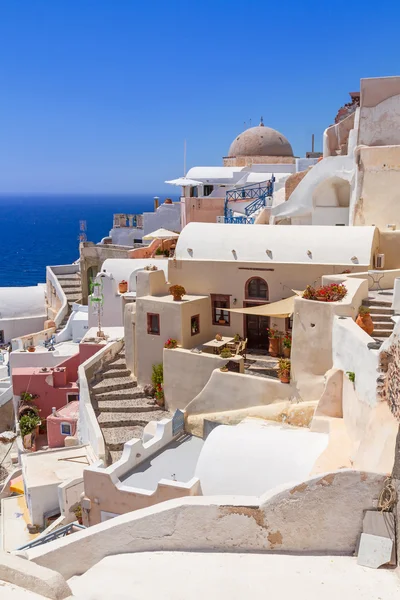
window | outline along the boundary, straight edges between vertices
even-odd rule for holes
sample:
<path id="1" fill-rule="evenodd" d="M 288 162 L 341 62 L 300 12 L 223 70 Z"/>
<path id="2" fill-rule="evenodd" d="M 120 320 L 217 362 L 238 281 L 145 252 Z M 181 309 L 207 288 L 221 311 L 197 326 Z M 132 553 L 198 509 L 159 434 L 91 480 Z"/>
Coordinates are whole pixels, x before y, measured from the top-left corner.
<path id="1" fill-rule="evenodd" d="M 203 196 L 209 196 L 213 191 L 213 186 L 211 185 L 204 185 L 203 192 Z"/>
<path id="2" fill-rule="evenodd" d="M 67 403 L 69 403 L 74 401 L 78 401 L 79 399 L 79 394 L 67 394 Z"/>
<path id="3" fill-rule="evenodd" d="M 230 314 L 226 309 L 230 307 L 230 295 L 221 295 L 211 294 L 212 308 L 212 321 L 214 325 L 221 325 L 230 326 Z"/>
<path id="4" fill-rule="evenodd" d="M 153 335 L 160 335 L 160 318 L 159 314 L 149 313 L 147 313 L 147 333 Z"/>
<path id="5" fill-rule="evenodd" d="M 200 316 L 198 315 L 196 315 L 191 317 L 191 335 L 197 335 L 199 332 L 200 334 Z"/>
<path id="6" fill-rule="evenodd" d="M 246 285 L 246 297 L 249 298 L 268 300 L 268 286 L 264 279 L 258 278 L 260 277 L 256 277 L 249 280 Z"/>
<path id="7" fill-rule="evenodd" d="M 66 422 L 61 422 L 60 427 L 61 433 L 62 435 L 71 436 L 72 432 L 72 428 L 70 423 Z"/>
<path id="8" fill-rule="evenodd" d="M 285 320 L 285 327 L 286 331 L 292 331 L 293 325 L 293 314 L 291 317 L 287 317 Z"/>
<path id="9" fill-rule="evenodd" d="M 0 330 L 0 344 L 4 344 L 4 330 Z"/>

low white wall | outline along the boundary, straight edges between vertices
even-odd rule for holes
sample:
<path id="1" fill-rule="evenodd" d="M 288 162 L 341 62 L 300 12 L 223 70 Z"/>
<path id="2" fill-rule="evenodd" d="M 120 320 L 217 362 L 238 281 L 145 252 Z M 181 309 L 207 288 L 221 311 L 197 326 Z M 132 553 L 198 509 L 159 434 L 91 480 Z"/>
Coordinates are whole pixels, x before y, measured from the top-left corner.
<path id="1" fill-rule="evenodd" d="M 57 327 L 59 326 L 68 312 L 68 304 L 66 296 L 57 277 L 55 273 L 56 267 L 46 266 L 46 278 L 47 284 L 51 283 L 55 290 L 57 299 L 61 305 L 57 313 L 54 318 L 54 321 Z M 49 284 L 48 287 L 48 291 L 47 295 L 50 306 L 53 307 L 53 300 L 51 293 L 49 295 Z M 55 304 L 53 308 L 57 308 Z M 59 271 L 60 275 L 62 273 Z"/>
<path id="2" fill-rule="evenodd" d="M 185 349 L 178 348 L 176 349 L 164 349 L 163 354 L 164 376 L 164 389 L 166 404 L 169 410 L 174 410 L 178 408 L 183 409 L 201 392 L 209 380 L 213 371 L 225 365 L 230 360 L 235 362 L 239 362 L 241 372 L 244 368 L 243 364 L 244 360 L 240 356 L 229 359 L 224 359 L 217 355 L 205 353 L 198 354 Z"/>
<path id="3" fill-rule="evenodd" d="M 3 330 L 4 334 L 4 342 L 7 343 L 11 342 L 14 347 L 14 339 L 23 336 L 28 336 L 43 329 L 44 323 L 47 318 L 45 311 L 41 316 L 24 317 L 5 319 L 0 319 L 0 330 Z"/>
<path id="4" fill-rule="evenodd" d="M 186 551 L 259 552 L 264 551 L 324 553 L 331 554 L 353 554 L 361 531 L 364 511 L 376 508 L 385 477 L 363 472 L 342 470 L 286 486 L 282 489 L 272 490 L 261 498 L 232 496 L 200 497 L 188 497 L 167 502 L 120 516 L 75 534 L 27 551 L 28 558 L 38 564 L 57 570 L 66 578 L 84 573 L 103 558 L 112 554 L 157 551 Z"/>
<path id="5" fill-rule="evenodd" d="M 378 373 L 379 355 L 378 351 L 369 349 L 367 344 L 374 341 L 368 334 L 359 327 L 351 317 L 345 318 L 341 318 L 336 316 L 333 318 L 332 337 L 332 351 L 333 367 L 343 371 L 344 373 L 351 372 L 355 373 L 355 379 L 354 388 L 360 401 L 371 407 L 376 406 L 377 402 L 377 398 L 376 394 Z"/>
<path id="6" fill-rule="evenodd" d="M 61 514 L 64 518 L 63 524 L 67 524 L 76 521 L 76 516 L 71 510 L 71 508 L 77 505 L 81 501 L 81 497 L 84 491 L 84 482 L 83 477 L 77 477 L 77 478 L 68 480 L 62 483 L 58 487 L 58 500 Z"/>
<path id="7" fill-rule="evenodd" d="M 89 329 L 88 322 L 88 306 L 86 306 L 74 303 L 72 307 L 72 311 L 64 329 L 59 332 L 56 336 L 56 343 L 71 340 L 75 342 L 80 342 Z"/>
<path id="8" fill-rule="evenodd" d="M 79 439 L 82 444 L 90 443 L 97 458 L 105 462 L 106 458 L 106 451 L 104 439 L 91 402 L 89 387 L 89 382 L 97 371 L 101 371 L 103 364 L 109 361 L 120 351 L 123 346 L 123 341 L 116 341 L 107 345 L 78 367 L 78 376 L 80 392 L 78 432 Z"/>
<path id="9" fill-rule="evenodd" d="M 71 354 L 60 354 L 58 350 L 53 351 L 33 352 L 27 352 L 19 351 L 11 352 L 10 357 L 10 363 L 11 373 L 14 368 L 21 367 L 21 368 L 28 367 L 53 367 L 57 366 L 62 362 L 79 352 L 78 344 L 75 349 L 72 345 L 71 348 Z"/>
<path id="10" fill-rule="evenodd" d="M 19 336 L 12 339 L 12 350 L 22 350 L 30 345 L 36 346 L 39 344 L 49 340 L 56 330 L 53 326 L 52 328 L 36 330 L 36 332 Z M 42 325 L 43 328 L 44 321 Z"/>
<path id="11" fill-rule="evenodd" d="M 348 316 L 355 318 L 363 299 L 368 296 L 368 283 L 363 279 L 346 279 L 346 275 L 323 277 L 323 284 L 343 282 L 347 288 L 348 292 L 345 298 L 340 302 L 327 303 L 299 298 L 295 298 L 292 339 L 291 366 L 292 382 L 296 389 L 298 397 L 308 401 L 319 400 L 325 385 L 325 373 L 333 367 L 332 352 L 332 328 L 335 315 Z"/>
<path id="12" fill-rule="evenodd" d="M 231 411 L 255 406 L 259 406 L 290 399 L 294 392 L 290 385 L 281 383 L 277 380 L 229 372 L 222 372 L 218 369 L 213 371 L 208 382 L 202 390 L 186 407 L 186 415 L 191 415 L 218 412 Z"/>

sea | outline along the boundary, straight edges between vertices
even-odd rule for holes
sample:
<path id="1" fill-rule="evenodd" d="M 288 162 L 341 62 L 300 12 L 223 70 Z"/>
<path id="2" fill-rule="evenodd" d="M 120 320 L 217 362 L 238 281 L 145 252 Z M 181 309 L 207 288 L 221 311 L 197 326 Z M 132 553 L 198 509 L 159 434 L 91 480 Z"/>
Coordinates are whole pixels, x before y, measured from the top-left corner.
<path id="1" fill-rule="evenodd" d="M 154 211 L 154 196 L 159 196 L 162 202 L 166 194 L 153 194 L 111 195 L 50 195 L 0 196 L 0 250 L 1 254 L 0 267 L 0 287 L 37 285 L 46 281 L 46 265 L 70 264 L 79 258 L 79 235 L 84 232 L 88 240 L 96 243 L 109 234 L 113 224 L 113 213 L 139 214 Z M 80 223 L 85 222 L 86 230 L 81 232 Z M 179 196 L 170 196 L 175 201 Z"/>

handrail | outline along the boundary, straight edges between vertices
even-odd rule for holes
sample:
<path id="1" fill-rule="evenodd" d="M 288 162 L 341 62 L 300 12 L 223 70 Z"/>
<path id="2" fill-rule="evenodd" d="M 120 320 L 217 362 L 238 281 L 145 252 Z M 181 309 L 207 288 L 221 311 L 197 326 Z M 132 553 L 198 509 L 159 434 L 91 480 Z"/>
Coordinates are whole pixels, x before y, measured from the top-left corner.
<path id="1" fill-rule="evenodd" d="M 258 203 L 256 208 L 253 201 L 245 210 L 246 215 L 248 216 L 262 206 L 265 206 L 267 197 L 272 197 L 274 188 L 275 177 L 272 175 L 271 179 L 257 184 L 251 184 L 227 191 L 225 196 L 224 213 L 225 218 L 233 217 L 233 211 L 228 209 L 228 204 L 231 200 L 235 202 L 239 200 L 253 199 Z M 248 212 L 250 208 L 252 206 L 252 210 Z"/>
<path id="2" fill-rule="evenodd" d="M 68 535 L 73 532 L 74 529 L 86 529 L 86 527 L 80 524 L 74 522 L 63 526 L 56 530 L 43 536 L 37 538 L 27 544 L 17 548 L 17 551 L 25 550 L 33 548 L 42 545 L 59 538 Z"/>

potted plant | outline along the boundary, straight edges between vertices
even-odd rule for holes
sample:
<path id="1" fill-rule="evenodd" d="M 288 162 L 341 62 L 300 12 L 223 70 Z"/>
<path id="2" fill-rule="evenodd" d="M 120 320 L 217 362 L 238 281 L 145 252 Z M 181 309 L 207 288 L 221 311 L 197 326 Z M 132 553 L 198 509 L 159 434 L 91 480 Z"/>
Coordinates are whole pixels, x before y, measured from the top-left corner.
<path id="1" fill-rule="evenodd" d="M 234 342 L 236 343 L 240 342 L 241 339 L 239 334 L 237 332 L 234 337 Z"/>
<path id="2" fill-rule="evenodd" d="M 128 284 L 126 280 L 121 280 L 118 285 L 119 293 L 122 294 L 127 292 L 128 290 Z"/>
<path id="3" fill-rule="evenodd" d="M 347 294 L 347 289 L 344 284 L 339 284 L 333 283 L 331 284 L 322 286 L 315 288 L 309 285 L 307 285 L 302 297 L 306 299 L 314 300 L 324 302 L 334 302 L 341 301 Z"/>
<path id="4" fill-rule="evenodd" d="M 36 349 L 35 346 L 31 345 L 33 346 L 28 346 L 27 350 L 29 351 L 27 352 L 35 352 Z"/>
<path id="5" fill-rule="evenodd" d="M 233 357 L 231 351 L 227 348 L 223 348 L 220 353 L 220 357 L 225 359 Z"/>
<path id="6" fill-rule="evenodd" d="M 173 349 L 177 348 L 178 344 L 177 340 L 175 339 L 170 338 L 165 342 L 164 347 L 165 348 L 169 349 Z"/>
<path id="7" fill-rule="evenodd" d="M 281 382 L 282 383 L 286 383 L 287 385 L 290 381 L 290 375 L 291 363 L 290 359 L 284 358 L 280 358 L 278 362 L 278 376 Z"/>
<path id="8" fill-rule="evenodd" d="M 79 524 L 82 525 L 82 508 L 80 503 L 73 511 L 77 519 Z"/>
<path id="9" fill-rule="evenodd" d="M 281 333 L 279 330 L 271 328 L 267 328 L 269 340 L 269 352 L 271 356 L 276 357 L 279 355 L 279 351 L 280 343 Z"/>
<path id="10" fill-rule="evenodd" d="M 154 394 L 156 402 L 160 407 L 164 407 L 164 401 L 163 378 L 163 363 L 153 365 L 152 370 L 152 381 L 154 388 Z"/>
<path id="11" fill-rule="evenodd" d="M 31 402 L 38 397 L 38 395 L 29 393 L 30 392 L 22 392 L 20 395 L 21 404 L 22 403 L 27 403 Z"/>
<path id="12" fill-rule="evenodd" d="M 215 337 L 215 340 L 218 341 L 222 341 L 222 335 L 218 333 L 217 333 Z"/>
<path id="13" fill-rule="evenodd" d="M 360 306 L 358 311 L 358 315 L 356 319 L 356 323 L 369 335 L 373 334 L 374 329 L 374 325 L 371 316 L 369 307 L 364 306 Z"/>
<path id="14" fill-rule="evenodd" d="M 291 353 L 292 339 L 291 334 L 290 332 L 286 332 L 284 337 L 283 340 L 283 356 L 286 358 L 290 358 Z"/>
<path id="15" fill-rule="evenodd" d="M 38 415 L 33 411 L 31 411 L 20 417 L 19 422 L 20 433 L 23 440 L 23 444 L 26 449 L 31 445 L 32 450 L 35 451 L 35 446 L 32 442 L 32 435 L 35 431 L 35 435 L 38 434 L 41 421 Z M 26 436 L 29 436 L 28 440 Z"/>
<path id="16" fill-rule="evenodd" d="M 187 293 L 184 287 L 180 285 L 174 285 L 169 288 L 169 291 L 172 296 L 173 294 L 173 300 L 176 301 L 181 301 L 183 296 Z"/>

